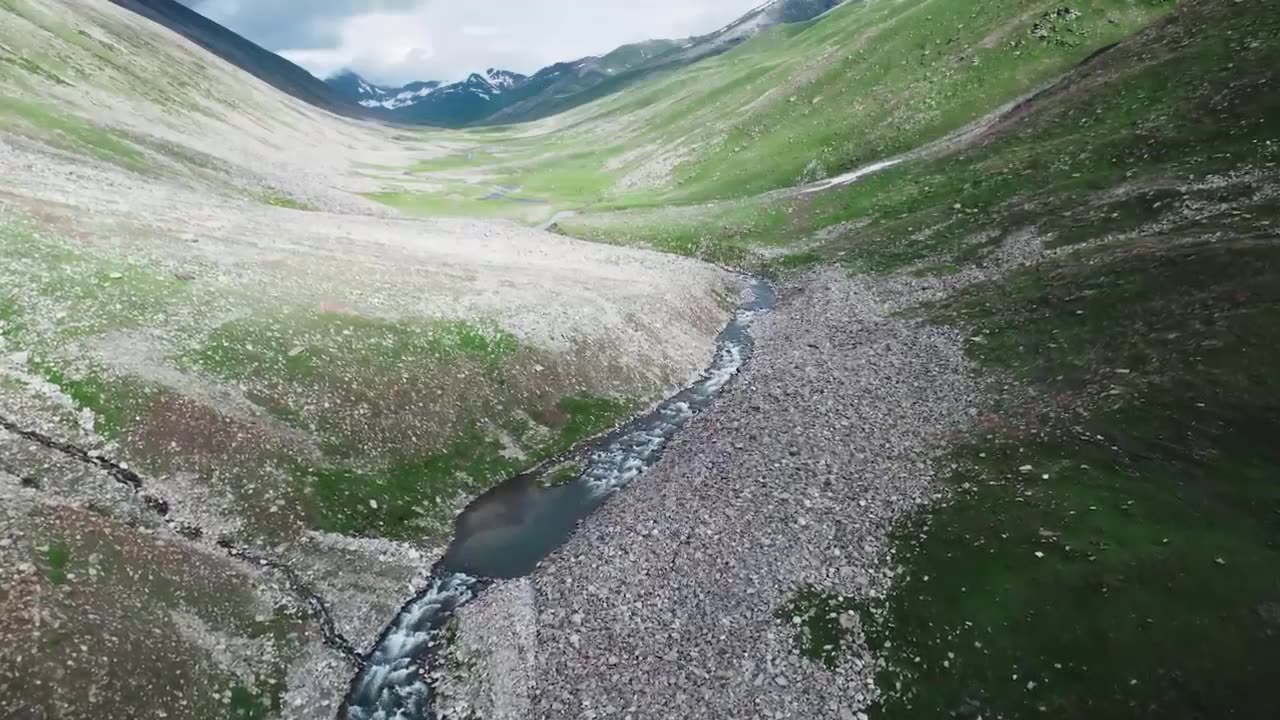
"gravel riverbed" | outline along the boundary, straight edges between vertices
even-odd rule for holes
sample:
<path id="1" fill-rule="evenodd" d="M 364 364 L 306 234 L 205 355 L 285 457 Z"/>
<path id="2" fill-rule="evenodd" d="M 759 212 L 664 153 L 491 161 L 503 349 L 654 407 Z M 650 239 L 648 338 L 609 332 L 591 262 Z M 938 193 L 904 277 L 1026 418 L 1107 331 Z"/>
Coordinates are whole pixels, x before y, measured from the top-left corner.
<path id="1" fill-rule="evenodd" d="M 895 519 L 936 495 L 934 458 L 946 438 L 969 427 L 980 410 L 983 398 L 955 331 L 900 316 L 898 312 L 946 290 L 931 280 L 852 278 L 831 269 L 803 276 L 783 289 L 778 309 L 753 325 L 756 347 L 752 363 L 714 406 L 693 421 L 654 468 L 586 521 L 575 537 L 526 580 L 533 592 L 499 592 L 460 614 L 464 639 L 536 635 L 528 663 L 507 658 L 512 645 L 477 650 L 475 640 L 464 640 L 471 684 L 488 686 L 469 695 L 485 718 L 856 718 L 874 698 L 875 660 L 863 650 L 847 658 L 832 672 L 798 655 L 790 632 L 773 614 L 798 585 L 811 584 L 863 598 L 885 593 L 893 574 L 886 537 Z"/>

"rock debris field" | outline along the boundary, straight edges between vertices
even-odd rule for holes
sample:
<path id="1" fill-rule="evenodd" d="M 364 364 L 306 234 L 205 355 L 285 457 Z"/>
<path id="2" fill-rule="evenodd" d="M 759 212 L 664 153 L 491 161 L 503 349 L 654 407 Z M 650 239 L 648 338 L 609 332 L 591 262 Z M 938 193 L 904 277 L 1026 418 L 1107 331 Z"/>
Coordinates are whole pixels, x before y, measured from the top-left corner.
<path id="1" fill-rule="evenodd" d="M 774 614 L 798 587 L 811 586 L 859 598 L 877 597 L 889 587 L 893 572 L 886 538 L 894 521 L 935 494 L 933 457 L 946 437 L 972 423 L 983 402 L 955 332 L 896 314 L 938 290 L 912 281 L 853 278 L 833 270 L 806 275 L 783 288 L 778 309 L 754 324 L 755 359 L 713 407 L 692 422 L 653 469 L 585 522 L 576 536 L 532 575 L 491 592 L 461 612 L 461 641 L 456 649 L 468 671 L 445 688 L 444 714 L 475 711 L 488 718 L 857 718 L 874 699 L 875 662 L 862 647 L 830 671 L 799 653 L 790 630 Z"/>

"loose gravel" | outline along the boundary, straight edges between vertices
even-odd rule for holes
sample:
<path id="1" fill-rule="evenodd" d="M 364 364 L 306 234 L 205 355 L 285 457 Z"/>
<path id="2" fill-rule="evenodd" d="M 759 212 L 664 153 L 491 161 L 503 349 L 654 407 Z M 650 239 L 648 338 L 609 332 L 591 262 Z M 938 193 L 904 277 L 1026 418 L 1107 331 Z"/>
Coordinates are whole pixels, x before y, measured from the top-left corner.
<path id="1" fill-rule="evenodd" d="M 982 395 L 962 352 L 962 339 L 953 330 L 902 317 L 898 312 L 940 292 L 936 284 L 848 277 L 827 269 L 804 277 L 788 286 L 776 311 L 753 326 L 757 349 L 752 363 L 712 409 L 696 419 L 650 472 L 586 522 L 576 537 L 531 576 L 537 620 L 537 646 L 528 679 L 504 677 L 503 685 L 527 684 L 535 718 L 856 718 L 875 699 L 875 660 L 864 650 L 847 658 L 831 672 L 797 654 L 790 631 L 773 614 L 797 586 L 810 584 L 862 598 L 883 595 L 894 574 L 887 539 L 892 523 L 936 494 L 934 456 L 948 435 L 964 430 L 978 413 Z"/>
<path id="2" fill-rule="evenodd" d="M 448 648 L 445 660 L 446 671 L 437 686 L 438 700 L 435 710 L 437 717 L 448 718 L 478 717 L 487 720 L 527 720 L 530 716 L 531 700 L 529 679 L 533 671 L 536 622 L 533 591 L 529 581 L 523 578 L 501 584 L 483 593 L 474 601 L 464 606 L 457 616 L 458 627 L 457 640 Z"/>

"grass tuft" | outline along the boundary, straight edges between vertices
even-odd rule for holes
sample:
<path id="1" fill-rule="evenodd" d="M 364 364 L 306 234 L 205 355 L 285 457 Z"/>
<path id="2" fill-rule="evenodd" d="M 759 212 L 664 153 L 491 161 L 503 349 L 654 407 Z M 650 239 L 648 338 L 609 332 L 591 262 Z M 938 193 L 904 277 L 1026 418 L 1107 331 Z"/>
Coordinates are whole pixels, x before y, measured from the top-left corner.
<path id="1" fill-rule="evenodd" d="M 527 446 L 524 459 L 507 455 L 504 444 L 475 424 L 462 433 L 441 452 L 422 458 L 400 460 L 376 469 L 359 469 L 336 465 L 320 468 L 296 467 L 293 474 L 303 485 L 312 508 L 313 522 L 321 529 L 355 535 L 419 541 L 448 532 L 458 498 L 481 493 L 527 466 L 573 447 L 577 443 L 608 429 L 634 411 L 634 401 L 580 394 L 561 399 L 558 406 L 559 423 L 548 436 L 532 433 L 528 427 L 516 439 L 536 445 Z"/>
<path id="2" fill-rule="evenodd" d="M 805 586 L 796 591 L 775 613 L 776 619 L 792 629 L 795 643 L 801 654 L 831 670 L 836 669 L 849 650 L 853 649 L 860 638 L 860 628 L 859 607 L 854 598 L 811 586 Z"/>
<path id="3" fill-rule="evenodd" d="M 45 552 L 44 564 L 46 578 L 54 585 L 64 584 L 68 578 L 67 569 L 71 556 L 71 551 L 66 545 L 59 543 L 53 543 Z"/>

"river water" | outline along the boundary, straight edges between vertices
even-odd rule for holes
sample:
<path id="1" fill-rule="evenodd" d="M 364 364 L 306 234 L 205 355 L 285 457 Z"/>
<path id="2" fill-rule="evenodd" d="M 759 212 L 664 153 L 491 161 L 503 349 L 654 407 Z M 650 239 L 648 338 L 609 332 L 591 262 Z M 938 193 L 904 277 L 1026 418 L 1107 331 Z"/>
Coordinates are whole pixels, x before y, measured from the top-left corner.
<path id="1" fill-rule="evenodd" d="M 715 358 L 699 380 L 659 404 L 655 409 L 583 448 L 583 471 L 575 481 L 553 487 L 542 487 L 536 474 L 527 474 L 511 479 L 477 499 L 456 519 L 453 543 L 433 570 L 430 586 L 404 606 L 391 625 L 387 627 L 352 683 L 341 714 L 346 720 L 427 720 L 431 713 L 442 629 L 457 609 L 482 591 L 493 579 L 522 577 L 568 539 L 582 520 L 657 461 L 666 445 L 695 414 L 707 407 L 748 361 L 753 345 L 749 329 L 754 318 L 772 308 L 777 300 L 773 288 L 760 278 L 750 280 L 751 299 L 739 307 L 734 318 L 718 336 Z"/>

